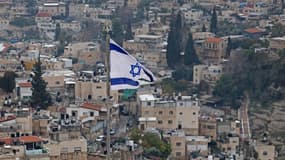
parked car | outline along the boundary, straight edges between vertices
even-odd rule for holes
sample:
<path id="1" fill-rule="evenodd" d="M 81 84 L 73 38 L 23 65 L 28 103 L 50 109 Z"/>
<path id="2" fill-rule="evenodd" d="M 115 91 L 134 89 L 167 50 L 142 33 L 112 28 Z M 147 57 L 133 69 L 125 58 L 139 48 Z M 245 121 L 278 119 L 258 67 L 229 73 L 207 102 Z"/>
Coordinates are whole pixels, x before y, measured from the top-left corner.
<path id="1" fill-rule="evenodd" d="M 103 135 L 101 135 L 99 136 L 95 139 L 97 142 L 102 142 L 105 138 L 105 136 Z"/>

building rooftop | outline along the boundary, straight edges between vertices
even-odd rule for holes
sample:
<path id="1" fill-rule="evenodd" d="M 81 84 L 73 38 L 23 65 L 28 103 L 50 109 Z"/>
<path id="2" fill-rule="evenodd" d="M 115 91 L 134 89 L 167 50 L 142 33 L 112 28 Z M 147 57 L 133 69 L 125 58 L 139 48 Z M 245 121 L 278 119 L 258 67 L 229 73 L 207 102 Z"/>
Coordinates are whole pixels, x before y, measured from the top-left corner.
<path id="1" fill-rule="evenodd" d="M 245 32 L 253 34 L 256 33 L 262 33 L 263 31 L 263 30 L 256 28 L 247 28 L 249 29 L 245 29 Z"/>
<path id="2" fill-rule="evenodd" d="M 21 136 L 23 137 L 19 137 L 19 141 L 23 143 L 29 143 L 42 142 L 43 140 L 37 136 Z"/>
<path id="3" fill-rule="evenodd" d="M 81 108 L 89 109 L 98 111 L 102 111 L 102 106 L 101 105 L 88 103 L 87 102 L 82 104 L 81 103 Z"/>
<path id="4" fill-rule="evenodd" d="M 139 95 L 140 102 L 141 101 L 153 101 L 157 99 L 153 96 L 155 95 L 149 94 L 145 94 L 143 95 Z"/>
<path id="5" fill-rule="evenodd" d="M 37 13 L 36 17 L 50 17 L 52 16 L 48 13 L 42 12 L 38 12 L 40 13 Z"/>
<path id="6" fill-rule="evenodd" d="M 28 88 L 32 87 L 32 86 L 31 82 L 22 82 L 18 84 L 20 87 L 24 88 Z"/>
<path id="7" fill-rule="evenodd" d="M 206 41 L 208 43 L 219 43 L 223 41 L 223 39 L 222 38 L 212 37 L 211 38 L 207 38 Z"/>

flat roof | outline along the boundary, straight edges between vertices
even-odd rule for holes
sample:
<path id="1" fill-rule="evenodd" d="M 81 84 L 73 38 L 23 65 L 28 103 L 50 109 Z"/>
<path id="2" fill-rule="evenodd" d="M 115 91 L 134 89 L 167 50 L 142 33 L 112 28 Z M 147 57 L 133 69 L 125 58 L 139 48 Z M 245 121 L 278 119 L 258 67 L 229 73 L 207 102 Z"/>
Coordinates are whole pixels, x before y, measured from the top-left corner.
<path id="1" fill-rule="evenodd" d="M 139 99 L 142 101 L 153 101 L 157 99 L 151 94 L 142 94 L 144 95 L 139 95 Z"/>

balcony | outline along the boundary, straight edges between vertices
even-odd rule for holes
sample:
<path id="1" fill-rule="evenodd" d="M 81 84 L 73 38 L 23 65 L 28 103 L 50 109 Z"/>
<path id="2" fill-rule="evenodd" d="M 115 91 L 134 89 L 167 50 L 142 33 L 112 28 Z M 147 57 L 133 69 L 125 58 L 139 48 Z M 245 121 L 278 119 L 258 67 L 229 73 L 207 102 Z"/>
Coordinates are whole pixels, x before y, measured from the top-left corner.
<path id="1" fill-rule="evenodd" d="M 25 151 L 25 155 L 28 156 L 33 156 L 44 155 L 48 155 L 48 150 L 45 148 L 41 149 L 39 149 L 27 150 Z"/>

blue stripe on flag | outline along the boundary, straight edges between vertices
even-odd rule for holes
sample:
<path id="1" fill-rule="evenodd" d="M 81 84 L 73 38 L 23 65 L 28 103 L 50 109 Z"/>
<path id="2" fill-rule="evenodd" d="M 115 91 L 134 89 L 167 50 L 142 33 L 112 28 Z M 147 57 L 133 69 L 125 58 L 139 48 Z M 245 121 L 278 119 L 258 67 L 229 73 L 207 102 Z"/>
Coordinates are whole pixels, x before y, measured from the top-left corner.
<path id="1" fill-rule="evenodd" d="M 125 84 L 135 86 L 139 86 L 139 82 L 133 80 L 128 78 L 111 78 L 110 81 L 111 81 L 111 85 L 124 85 Z"/>
<path id="2" fill-rule="evenodd" d="M 155 81 L 154 80 L 153 76 L 149 73 L 143 68 L 144 73 L 149 77 L 150 81 L 151 82 Z"/>
<path id="3" fill-rule="evenodd" d="M 110 50 L 113 50 L 118 52 L 124 54 L 128 55 L 129 54 L 120 47 L 114 44 L 110 43 Z"/>

